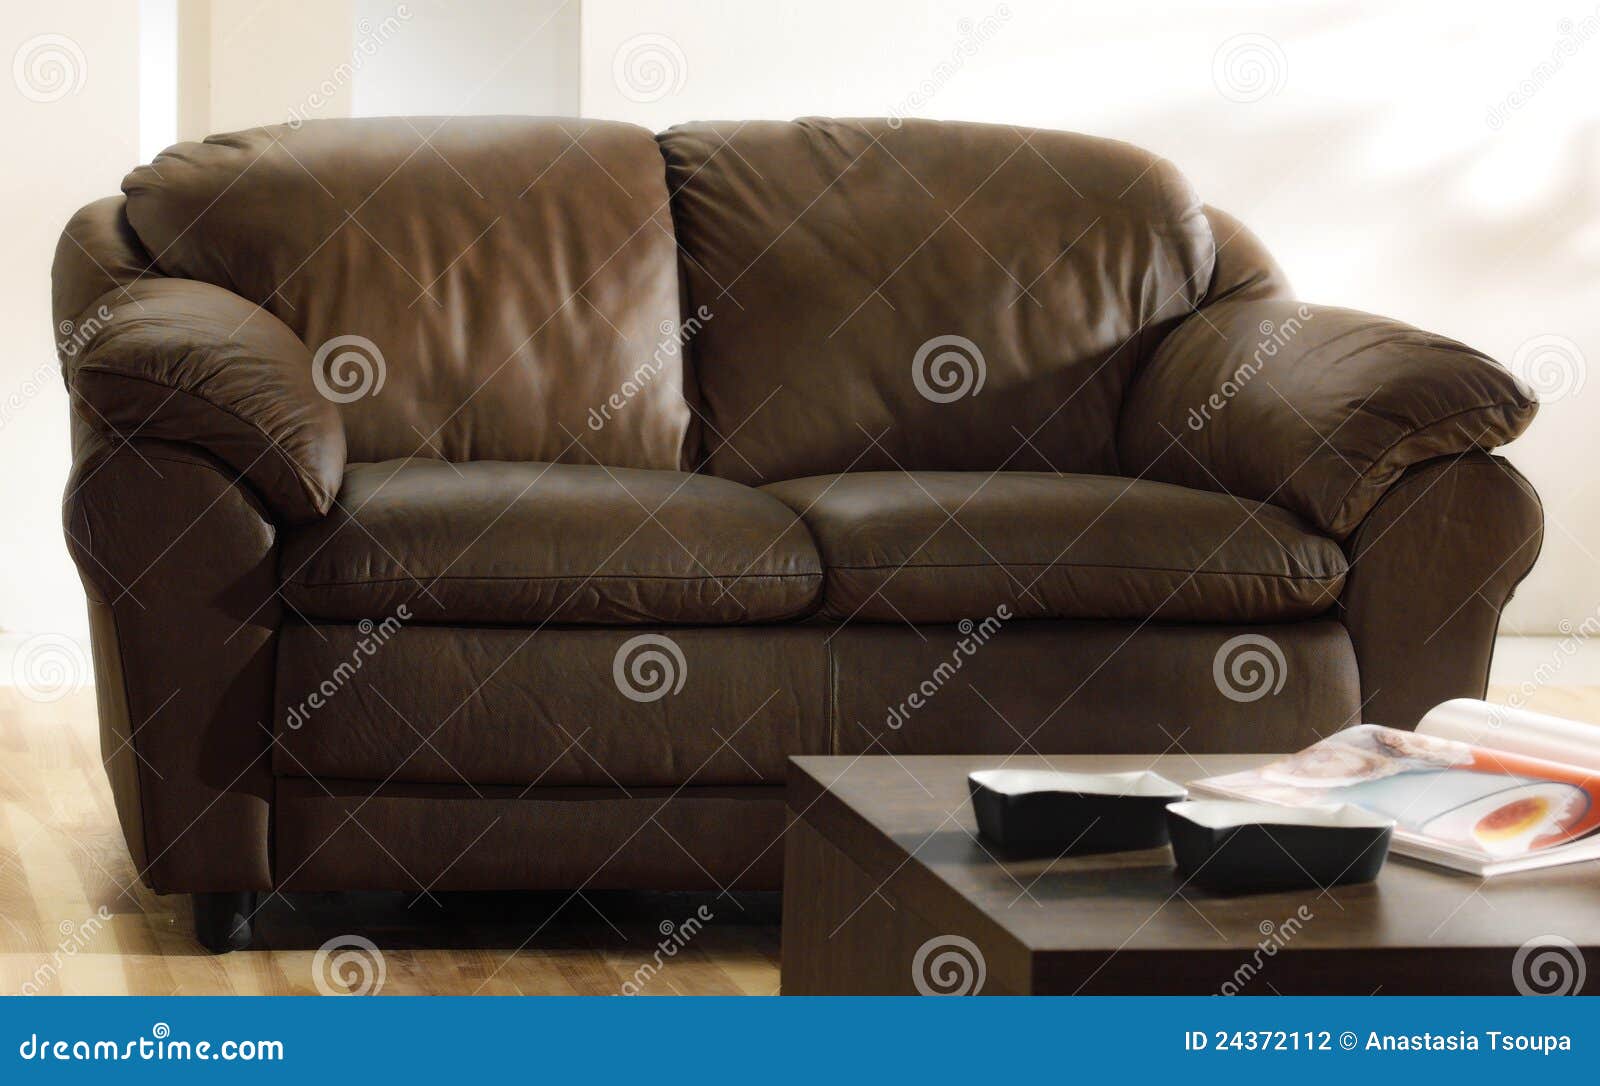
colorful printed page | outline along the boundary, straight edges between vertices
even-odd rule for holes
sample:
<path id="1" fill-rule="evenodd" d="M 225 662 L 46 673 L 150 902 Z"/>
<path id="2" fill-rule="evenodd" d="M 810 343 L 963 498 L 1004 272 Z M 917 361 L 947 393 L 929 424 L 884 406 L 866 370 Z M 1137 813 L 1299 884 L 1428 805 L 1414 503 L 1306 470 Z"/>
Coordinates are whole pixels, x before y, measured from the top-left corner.
<path id="1" fill-rule="evenodd" d="M 1396 820 L 1396 844 L 1408 838 L 1436 849 L 1490 861 L 1506 860 L 1554 848 L 1594 834 L 1600 825 L 1600 775 L 1580 768 L 1431 736 L 1363 724 L 1340 732 L 1313 746 L 1262 768 L 1196 782 L 1197 788 L 1239 798 L 1297 806 L 1351 804 Z"/>

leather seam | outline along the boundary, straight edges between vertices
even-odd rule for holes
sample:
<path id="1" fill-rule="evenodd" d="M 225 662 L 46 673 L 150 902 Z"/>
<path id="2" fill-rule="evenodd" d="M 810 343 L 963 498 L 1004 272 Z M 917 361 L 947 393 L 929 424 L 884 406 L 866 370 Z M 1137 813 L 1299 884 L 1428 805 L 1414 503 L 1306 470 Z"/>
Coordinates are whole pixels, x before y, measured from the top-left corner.
<path id="1" fill-rule="evenodd" d="M 116 379 L 135 381 L 161 388 L 197 401 L 235 420 L 266 441 L 290 469 L 299 487 L 311 501 L 314 509 L 320 510 L 332 505 L 333 494 L 308 478 L 306 469 L 271 435 L 260 424 L 217 402 L 190 390 L 143 375 L 129 373 L 100 364 L 84 363 L 74 368 L 74 378 L 83 373 L 98 374 Z M 73 391 L 89 399 L 74 380 Z M 130 436 L 121 434 L 113 425 L 110 430 L 120 436 Z"/>
<path id="2" fill-rule="evenodd" d="M 544 582 L 612 580 L 638 581 L 643 580 L 719 584 L 723 581 L 778 580 L 821 580 L 823 572 L 792 574 L 739 574 L 682 576 L 650 574 L 596 574 L 528 575 L 443 576 L 429 577 L 425 574 L 406 577 L 393 577 L 343 581 L 314 581 L 288 580 L 284 584 L 299 588 L 332 588 L 401 583 L 419 584 L 493 582 Z"/>
<path id="3" fill-rule="evenodd" d="M 1435 457 L 1410 466 L 1417 471 L 1408 471 L 1405 476 L 1385 491 L 1382 497 L 1386 499 L 1392 494 L 1399 496 L 1408 489 L 1420 484 L 1420 472 L 1427 469 L 1432 460 L 1449 460 L 1439 470 L 1452 472 L 1476 469 L 1491 469 L 1494 475 L 1505 475 L 1505 469 L 1497 466 L 1496 458 L 1485 452 L 1486 459 L 1470 460 L 1465 458 L 1467 454 Z M 1385 503 L 1381 501 L 1353 532 L 1350 548 L 1351 552 L 1350 567 L 1353 572 L 1356 564 L 1371 548 L 1363 549 L 1365 545 L 1364 536 Z M 1530 487 L 1521 487 L 1538 501 L 1538 496 Z M 1399 512 L 1400 517 L 1406 515 L 1416 503 Z"/>
<path id="4" fill-rule="evenodd" d="M 1343 511 L 1358 487 L 1370 484 L 1370 477 L 1378 473 L 1386 458 L 1408 440 L 1425 434 L 1432 429 L 1464 416 L 1495 409 L 1504 410 L 1515 410 L 1524 409 L 1523 405 L 1501 400 L 1496 400 L 1447 413 L 1421 425 L 1409 429 L 1372 458 L 1366 469 L 1353 480 L 1334 507 L 1335 517 L 1329 530 L 1337 531 L 1344 518 L 1338 515 Z M 1354 530 L 1352 525 L 1344 531 Z M 1485 448 L 1475 444 L 1474 448 Z"/>
<path id="5" fill-rule="evenodd" d="M 1346 576 L 1348 571 L 1323 574 L 1279 574 L 1248 571 L 1213 570 L 1198 570 L 1164 567 L 1150 567 L 1081 563 L 1004 562 L 1000 563 L 922 563 L 909 562 L 898 565 L 864 566 L 829 566 L 830 571 L 873 572 L 931 569 L 1001 569 L 1016 568 L 1124 570 L 1130 572 L 1147 572 L 1258 578 L 1265 579 L 1319 581 L 1339 580 Z"/>

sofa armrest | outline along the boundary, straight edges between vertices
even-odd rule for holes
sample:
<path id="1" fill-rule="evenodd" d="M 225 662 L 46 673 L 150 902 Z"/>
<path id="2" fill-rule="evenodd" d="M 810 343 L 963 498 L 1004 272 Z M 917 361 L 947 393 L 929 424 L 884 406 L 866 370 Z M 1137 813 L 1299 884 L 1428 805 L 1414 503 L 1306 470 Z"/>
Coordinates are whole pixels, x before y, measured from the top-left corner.
<path id="1" fill-rule="evenodd" d="M 159 892 L 264 890 L 273 886 L 269 844 L 273 790 L 270 759 L 276 644 L 284 608 L 278 593 L 278 533 L 257 493 L 224 464 L 194 446 L 90 432 L 80 418 L 73 420 L 75 456 L 64 501 L 63 522 L 68 549 L 80 572 L 88 603 L 103 759 L 123 831 L 141 880 Z"/>
<path id="2" fill-rule="evenodd" d="M 1516 588 L 1534 566 L 1542 545 L 1544 517 L 1540 499 L 1528 481 L 1506 460 L 1477 452 L 1415 464 L 1382 498 L 1345 544 L 1350 566 L 1339 608 L 1356 654 L 1365 721 L 1405 728 L 1414 727 L 1427 710 L 1451 698 L 1484 696 L 1501 614 Z"/>
<path id="3" fill-rule="evenodd" d="M 77 333 L 61 347 L 62 359 L 75 410 L 91 428 L 123 438 L 165 439 L 197 446 L 227 464 L 250 482 L 276 519 L 295 523 L 318 518 L 328 511 L 341 482 L 346 454 L 344 430 L 335 404 L 316 390 L 311 352 L 288 327 L 267 311 L 222 288 L 194 281 L 151 277 L 110 292 L 76 323 Z"/>
<path id="4" fill-rule="evenodd" d="M 1119 455 L 1124 473 L 1265 501 L 1293 510 L 1336 539 L 1348 536 L 1407 468 L 1424 460 L 1496 447 L 1519 435 L 1536 413 L 1536 400 L 1504 368 L 1464 345 L 1396 321 L 1345 309 L 1308 305 L 1284 298 L 1220 302 L 1191 314 L 1161 345 L 1130 389 L 1118 430 Z"/>

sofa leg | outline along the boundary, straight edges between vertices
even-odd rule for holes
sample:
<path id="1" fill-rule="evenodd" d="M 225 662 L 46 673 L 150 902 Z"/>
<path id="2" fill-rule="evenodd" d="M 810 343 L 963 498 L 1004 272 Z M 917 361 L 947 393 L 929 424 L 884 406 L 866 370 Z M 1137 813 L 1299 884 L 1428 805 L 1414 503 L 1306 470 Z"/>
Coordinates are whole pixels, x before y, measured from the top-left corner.
<path id="1" fill-rule="evenodd" d="M 211 952 L 219 954 L 248 948 L 252 940 L 251 919 L 256 909 L 256 894 L 251 891 L 198 893 L 192 894 L 195 937 L 199 943 Z"/>

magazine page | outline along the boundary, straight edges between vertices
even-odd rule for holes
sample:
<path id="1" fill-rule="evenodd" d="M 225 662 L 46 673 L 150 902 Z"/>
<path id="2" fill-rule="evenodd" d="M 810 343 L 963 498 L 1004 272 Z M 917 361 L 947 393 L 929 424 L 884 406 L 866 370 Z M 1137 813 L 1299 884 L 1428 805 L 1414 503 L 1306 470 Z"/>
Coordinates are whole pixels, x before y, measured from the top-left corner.
<path id="1" fill-rule="evenodd" d="M 1600 725 L 1557 717 L 1532 711 L 1463 698 L 1444 702 L 1428 712 L 1417 726 L 1417 733 L 1451 739 L 1471 745 L 1568 765 L 1600 772 Z"/>
<path id="2" fill-rule="evenodd" d="M 1351 804 L 1396 820 L 1396 842 L 1409 838 L 1430 847 L 1490 862 L 1508 860 L 1557 847 L 1594 833 L 1600 826 L 1600 779 L 1582 769 L 1473 746 L 1447 739 L 1363 724 L 1340 732 L 1304 750 L 1258 769 L 1197 782 L 1196 787 L 1246 799 L 1290 805 Z"/>

